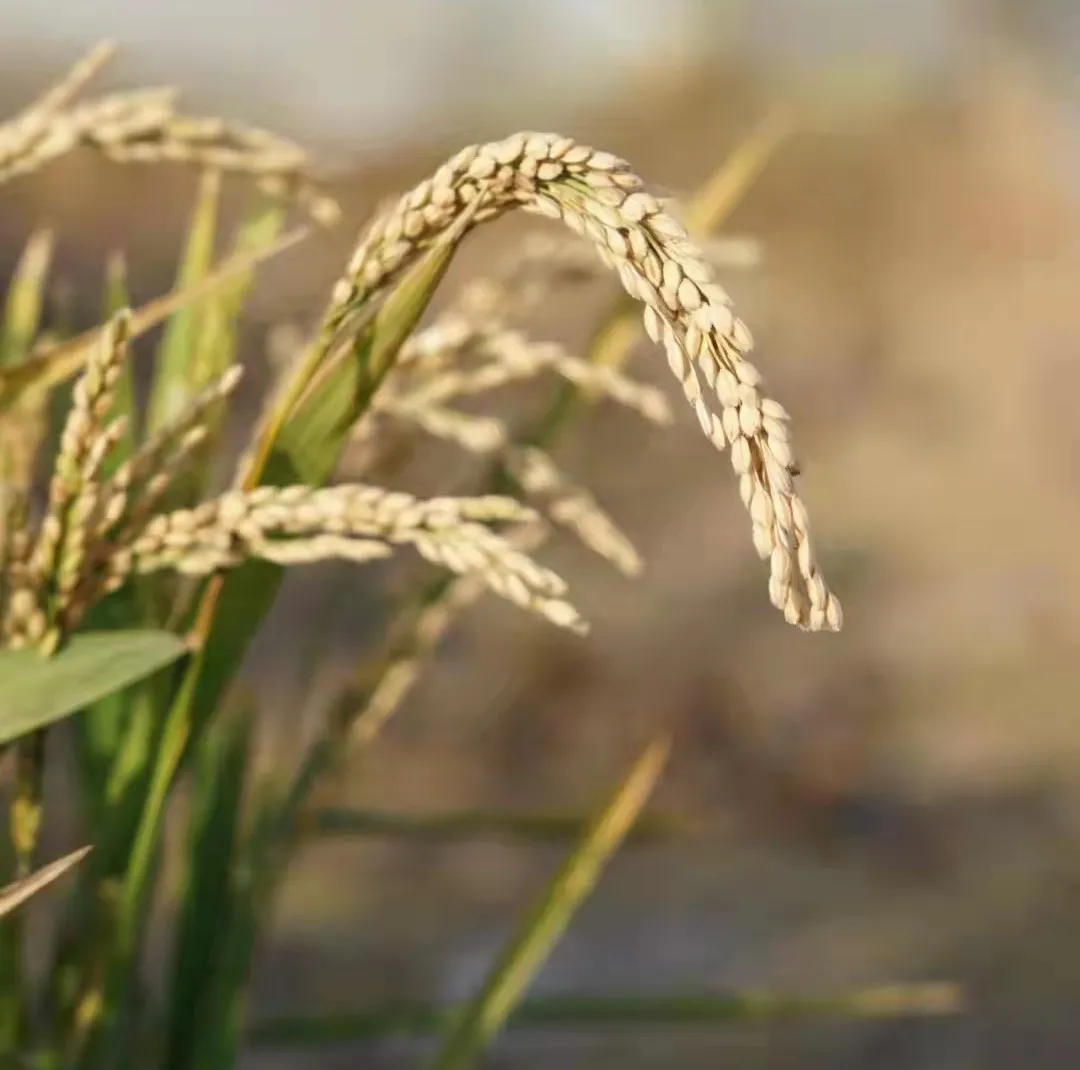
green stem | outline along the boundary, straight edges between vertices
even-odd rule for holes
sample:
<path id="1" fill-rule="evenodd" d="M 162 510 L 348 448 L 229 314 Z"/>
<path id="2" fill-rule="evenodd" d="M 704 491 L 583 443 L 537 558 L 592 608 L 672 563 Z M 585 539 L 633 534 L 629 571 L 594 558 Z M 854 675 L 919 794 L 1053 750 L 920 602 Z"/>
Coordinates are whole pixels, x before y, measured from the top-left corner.
<path id="1" fill-rule="evenodd" d="M 580 838 L 588 825 L 588 819 L 579 815 L 537 812 L 502 813 L 487 811 L 456 811 L 414 814 L 328 808 L 317 811 L 304 825 L 304 831 L 309 835 L 323 839 L 333 837 L 358 837 L 387 838 L 443 844 L 449 841 L 496 839 L 535 843 L 559 843 Z M 690 832 L 689 824 L 670 815 L 643 815 L 628 836 L 628 842 L 661 843 Z"/>
<path id="2" fill-rule="evenodd" d="M 16 778 L 14 795 L 9 810 L 9 831 L 13 857 L 12 874 L 15 880 L 25 879 L 33 871 L 43 812 L 43 785 L 46 738 L 46 729 L 39 729 L 15 745 Z M 23 914 L 17 910 L 0 921 L 0 978 L 4 984 L 0 996 L 0 1050 L 11 1051 L 26 1041 L 29 1024 L 25 978 L 23 974 L 24 936 Z"/>
<path id="3" fill-rule="evenodd" d="M 506 1021 L 507 1030 L 550 1029 L 654 1028 L 670 1026 L 709 1026 L 827 1018 L 864 1019 L 955 1014 L 961 1009 L 960 991 L 953 984 L 929 982 L 876 987 L 831 995 L 795 995 L 765 992 L 691 993 L 654 996 L 588 996 L 536 997 L 523 1002 Z M 427 1038 L 438 1034 L 461 1012 L 458 1007 L 439 1008 L 417 1005 L 404 1005 L 387 1009 L 315 1016 L 286 1016 L 255 1022 L 248 1036 L 253 1047 L 281 1049 L 394 1038 Z"/>

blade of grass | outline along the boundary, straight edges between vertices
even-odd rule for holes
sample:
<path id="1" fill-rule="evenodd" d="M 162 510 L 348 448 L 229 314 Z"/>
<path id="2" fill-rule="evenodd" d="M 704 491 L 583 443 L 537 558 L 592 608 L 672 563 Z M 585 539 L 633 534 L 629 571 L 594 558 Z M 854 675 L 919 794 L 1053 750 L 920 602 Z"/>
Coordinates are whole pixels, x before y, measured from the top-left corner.
<path id="1" fill-rule="evenodd" d="M 182 641 L 169 632 L 143 631 L 91 633 L 77 635 L 55 655 L 47 658 L 34 649 L 0 651 L 0 745 L 68 716 L 104 696 L 152 673 L 183 656 L 187 649 Z"/>
<path id="2" fill-rule="evenodd" d="M 193 373 L 196 383 L 207 384 L 236 362 L 241 311 L 254 283 L 255 273 L 253 267 L 239 273 L 223 284 L 206 304 L 202 318 L 200 339 L 195 351 L 196 364 Z M 261 206 L 241 224 L 233 238 L 231 257 L 238 259 L 250 256 L 262 248 L 272 245 L 278 238 L 286 220 L 287 210 L 279 200 L 272 200 Z"/>
<path id="3" fill-rule="evenodd" d="M 342 700 L 342 714 L 337 720 L 336 735 L 344 737 L 368 708 L 371 697 L 398 667 L 411 663 L 422 648 L 432 647 L 454 618 L 454 592 L 463 590 L 461 582 L 442 576 L 426 582 L 411 599 L 403 599 L 403 606 L 388 631 L 389 637 L 377 662 L 360 668 L 357 685 Z M 687 211 L 687 227 L 701 237 L 718 228 L 726 220 L 791 129 L 791 113 L 781 107 L 770 114 L 712 175 L 693 199 Z M 628 297 L 617 301 L 590 343 L 588 353 L 590 362 L 617 370 L 625 361 L 641 330 L 640 315 Z M 523 444 L 553 451 L 560 435 L 589 396 L 570 382 L 556 390 L 548 407 L 523 437 Z M 521 492 L 512 475 L 501 462 L 493 464 L 482 481 L 493 493 Z M 418 631 L 427 627 L 431 633 L 418 642 Z"/>
<path id="4" fill-rule="evenodd" d="M 505 1030 L 551 1029 L 658 1028 L 676 1026 L 717 1026 L 769 1023 L 805 1019 L 866 1019 L 949 1015 L 960 1012 L 963 1006 L 960 988 L 947 981 L 885 985 L 825 995 L 793 995 L 763 991 L 720 993 L 691 992 L 648 996 L 571 996 L 530 998 L 519 1005 L 506 1019 Z M 269 1048 L 280 1051 L 395 1038 L 427 1038 L 446 1028 L 454 1019 L 455 1009 L 418 1006 L 401 1006 L 378 1010 L 307 1016 L 286 1016 L 255 1022 L 247 1038 L 254 1049 Z"/>
<path id="5" fill-rule="evenodd" d="M 51 231 L 41 230 L 31 234 L 9 285 L 0 335 L 0 373 L 25 360 L 39 332 L 46 282 L 52 259 L 54 241 Z M 0 425 L 0 509 L 7 509 L 11 501 L 24 501 L 31 488 L 35 460 L 48 426 L 48 409 L 44 398 L 27 398 L 9 411 Z"/>
<path id="6" fill-rule="evenodd" d="M 248 705 L 240 715 L 213 724 L 201 741 L 195 769 L 190 835 L 185 857 L 187 869 L 174 945 L 171 985 L 166 1004 L 164 1070 L 178 1070 L 203 1064 L 197 1053 L 212 1046 L 221 1029 L 216 1020 L 223 1004 L 214 991 L 233 911 L 233 882 L 243 797 L 251 755 L 253 712 Z"/>
<path id="7" fill-rule="evenodd" d="M 34 232 L 29 238 L 8 288 L 3 319 L 3 333 L 0 339 L 0 366 L 9 367 L 25 359 L 30 351 L 38 332 L 44 301 L 45 286 L 52 261 L 55 244 L 53 232 L 45 229 Z"/>
<path id="8" fill-rule="evenodd" d="M 254 783 L 254 802 L 249 832 L 237 848 L 226 938 L 206 1000 L 211 1016 L 202 1022 L 196 1064 L 199 1070 L 232 1070 L 236 1067 L 245 1038 L 243 1032 L 250 995 L 250 971 L 261 924 L 265 923 L 266 857 L 263 850 L 276 813 L 276 799 L 271 778 L 265 777 Z"/>
<path id="9" fill-rule="evenodd" d="M 28 1020 L 26 1010 L 27 996 L 23 966 L 23 927 L 19 916 L 8 916 L 20 906 L 79 862 L 92 848 L 86 847 L 45 866 L 0 888 L 0 951 L 2 966 L 3 987 L 0 994 L 0 1051 L 12 1052 L 26 1035 Z"/>
<path id="10" fill-rule="evenodd" d="M 539 902 L 493 964 L 477 995 L 448 1024 L 441 1047 L 433 1065 L 440 1070 L 458 1070 L 473 1064 L 522 999 L 527 988 L 566 929 L 575 913 L 595 886 L 606 864 L 630 831 L 660 778 L 670 752 L 670 741 L 664 736 L 647 745 L 607 804 L 591 824 L 584 837 L 555 876 Z"/>
<path id="11" fill-rule="evenodd" d="M 421 814 L 411 814 L 327 808 L 317 811 L 303 823 L 303 835 L 320 839 L 348 837 L 385 838 L 444 844 L 448 842 L 493 839 L 527 843 L 559 843 L 580 838 L 587 829 L 588 819 L 572 814 L 548 813 L 503 813 L 484 811 L 456 811 Z M 691 833 L 692 828 L 686 821 L 672 816 L 643 814 L 627 837 L 627 843 L 649 843 L 667 842 Z"/>
<path id="12" fill-rule="evenodd" d="M 7 915 L 66 873 L 90 853 L 92 847 L 86 846 L 42 867 L 27 877 L 0 888 L 0 916 Z"/>
<path id="13" fill-rule="evenodd" d="M 152 433 L 171 421 L 206 383 L 198 381 L 199 359 L 198 349 L 205 312 L 205 302 L 180 309 L 171 317 L 160 341 L 147 412 L 147 430 Z M 206 279 L 211 269 L 217 230 L 222 178 L 220 171 L 208 169 L 201 173 L 194 209 L 189 223 L 186 243 L 177 274 L 175 289 L 182 292 L 190 289 Z"/>

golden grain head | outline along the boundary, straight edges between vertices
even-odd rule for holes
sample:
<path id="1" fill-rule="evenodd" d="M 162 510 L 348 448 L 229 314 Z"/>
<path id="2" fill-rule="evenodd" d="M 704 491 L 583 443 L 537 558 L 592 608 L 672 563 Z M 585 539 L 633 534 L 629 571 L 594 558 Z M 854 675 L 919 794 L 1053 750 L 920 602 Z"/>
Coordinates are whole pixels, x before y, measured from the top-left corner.
<path id="1" fill-rule="evenodd" d="M 763 394 L 763 378 L 747 357 L 753 343 L 748 329 L 733 313 L 728 296 L 714 279 L 712 268 L 684 230 L 621 159 L 552 134 L 520 133 L 498 142 L 465 147 L 379 219 L 354 251 L 346 274 L 336 287 L 334 316 L 343 319 L 354 305 L 380 295 L 481 196 L 471 225 L 489 220 L 517 206 L 559 220 L 592 242 L 601 260 L 616 272 L 626 292 L 644 306 L 645 331 L 660 346 L 706 436 L 718 448 L 729 448 L 741 497 L 751 517 L 753 544 L 770 569 L 769 597 L 791 623 L 810 630 L 837 630 L 841 625 L 841 604 L 823 580 L 812 545 L 806 511 L 793 486 L 797 469 L 784 408 Z"/>

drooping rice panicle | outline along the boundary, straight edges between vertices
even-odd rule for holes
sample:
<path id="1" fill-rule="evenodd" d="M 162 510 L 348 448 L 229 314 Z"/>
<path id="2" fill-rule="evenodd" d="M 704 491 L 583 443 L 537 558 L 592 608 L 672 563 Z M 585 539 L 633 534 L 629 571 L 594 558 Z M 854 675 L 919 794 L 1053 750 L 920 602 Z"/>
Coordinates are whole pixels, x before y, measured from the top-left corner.
<path id="1" fill-rule="evenodd" d="M 553 134 L 519 133 L 498 142 L 466 147 L 405 196 L 365 235 L 335 289 L 328 324 L 343 322 L 357 304 L 378 296 L 442 234 L 485 189 L 484 200 L 472 220 L 473 226 L 518 207 L 557 219 L 593 242 L 602 261 L 617 272 L 626 291 L 644 305 L 646 332 L 665 349 L 669 365 L 708 438 L 719 448 L 729 447 L 742 499 L 751 517 L 754 546 L 770 568 L 769 596 L 788 621 L 809 630 L 838 630 L 842 621 L 839 601 L 826 585 L 812 547 L 807 512 L 793 485 L 797 470 L 783 406 L 762 394 L 763 378 L 747 357 L 752 345 L 748 329 L 733 313 L 729 299 L 682 225 L 668 213 L 623 160 Z"/>

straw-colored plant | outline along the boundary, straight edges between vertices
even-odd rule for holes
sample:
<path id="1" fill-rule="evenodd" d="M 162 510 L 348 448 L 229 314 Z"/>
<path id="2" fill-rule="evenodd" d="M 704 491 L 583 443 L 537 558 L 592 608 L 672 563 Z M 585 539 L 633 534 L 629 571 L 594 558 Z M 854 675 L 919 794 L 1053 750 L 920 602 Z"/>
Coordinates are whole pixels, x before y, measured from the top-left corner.
<path id="1" fill-rule="evenodd" d="M 611 269 L 638 307 L 708 438 L 729 452 L 757 551 L 769 564 L 769 597 L 791 623 L 808 630 L 838 630 L 841 608 L 818 570 L 785 413 L 748 359 L 750 337 L 715 278 L 712 243 L 699 245 L 620 159 L 551 134 L 523 134 L 463 150 L 373 222 L 354 253 L 307 342 L 278 338 L 280 381 L 232 475 L 215 484 L 213 457 L 230 395 L 240 379 L 238 316 L 256 264 L 307 233 L 280 234 L 290 207 L 329 223 L 335 212 L 299 149 L 259 130 L 177 115 L 171 91 L 137 91 L 80 104 L 75 99 L 109 52 L 101 48 L 0 132 L 0 182 L 30 173 L 65 152 L 84 148 L 117 163 L 185 163 L 203 176 L 175 292 L 137 311 L 128 308 L 120 259 L 110 264 L 103 325 L 70 340 L 45 339 L 40 328 L 53 236 L 34 235 L 11 285 L 0 346 L 0 737 L 14 768 L 5 913 L 83 858 L 80 852 L 35 872 L 45 800 L 42 791 L 49 725 L 73 714 L 80 831 L 94 851 L 74 869 L 74 891 L 60 913 L 45 985 L 30 984 L 20 911 L 0 922 L 0 1054 L 45 1067 L 232 1067 L 250 1029 L 244 1006 L 253 957 L 281 879 L 300 841 L 320 828 L 309 807 L 312 789 L 353 744 L 374 738 L 457 611 L 486 589 L 562 628 L 586 629 L 563 581 L 535 558 L 554 524 L 629 575 L 642 567 L 630 538 L 554 458 L 555 437 L 582 398 L 618 403 L 657 425 L 672 417 L 665 396 L 622 369 L 631 339 L 621 305 L 584 358 L 524 333 L 519 315 L 583 272 Z M 364 666 L 296 767 L 255 776 L 252 716 L 233 687 L 247 645 L 273 601 L 285 567 L 334 558 L 363 565 L 408 547 L 436 570 L 395 608 L 379 658 Z M 514 1011 L 533 972 L 637 817 L 663 767 L 669 742 L 654 741 L 593 824 L 571 823 L 582 843 L 472 1005 L 422 1020 L 448 1025 L 439 1065 L 465 1066 Z M 570 239 L 527 246 L 510 264 L 468 284 L 430 326 L 417 326 L 465 232 L 517 207 L 564 222 Z M 428 435 L 486 460 L 474 493 L 423 498 L 373 482 L 334 482 L 343 455 L 365 474 L 393 476 L 398 448 Z M 147 916 L 158 894 L 163 824 L 185 772 L 191 774 L 192 806 L 164 1000 L 144 981 Z M 524 432 L 494 412 L 478 414 L 473 403 L 499 388 L 533 382 L 548 375 L 564 386 L 540 425 Z M 716 225 L 761 164 L 777 134 L 772 128 L 731 163 L 688 214 L 703 233 Z M 269 198 L 237 232 L 230 257 L 213 265 L 222 173 L 250 175 Z M 133 342 L 164 321 L 144 414 L 134 404 Z M 51 395 L 75 376 L 39 509 L 35 505 L 35 463 L 51 439 Z M 936 1008 L 941 992 L 899 992 L 889 1008 Z M 731 1017 L 731 998 L 695 1003 L 697 1016 Z M 828 1004 L 858 1013 L 881 1006 L 854 1000 Z M 265 1023 L 250 1034 L 273 1039 L 276 1028 Z"/>

